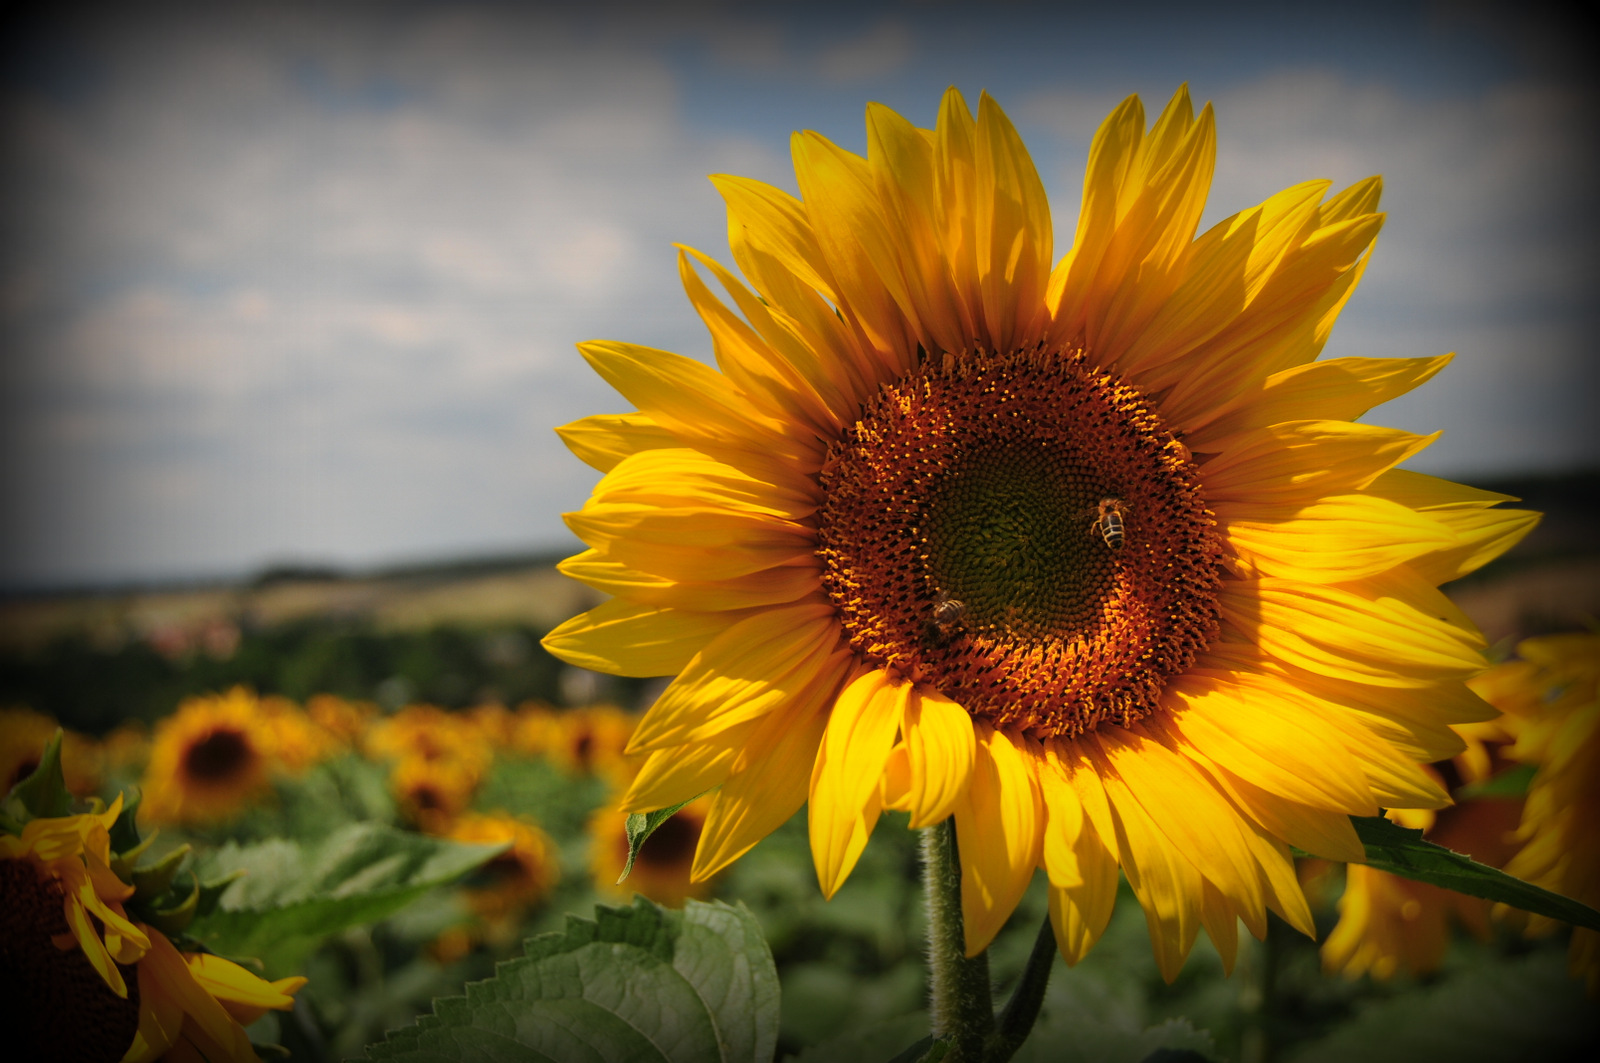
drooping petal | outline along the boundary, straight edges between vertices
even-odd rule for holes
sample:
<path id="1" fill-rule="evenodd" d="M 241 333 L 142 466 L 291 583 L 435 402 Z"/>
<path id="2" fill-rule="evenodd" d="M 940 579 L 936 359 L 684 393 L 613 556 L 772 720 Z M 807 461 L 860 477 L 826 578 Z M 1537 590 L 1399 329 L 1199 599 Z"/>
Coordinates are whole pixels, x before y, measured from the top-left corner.
<path id="1" fill-rule="evenodd" d="M 976 756 L 967 795 L 956 803 L 955 818 L 962 868 L 962 901 L 967 956 L 974 956 L 988 946 L 1015 908 L 1039 863 L 1043 810 L 1031 761 L 1041 753 L 1036 742 L 993 729 L 981 720 L 975 724 Z"/>
<path id="2" fill-rule="evenodd" d="M 880 812 L 880 781 L 912 686 L 907 683 L 894 684 L 882 670 L 866 669 L 839 694 L 829 718 L 812 773 L 809 800 L 810 841 L 819 881 L 824 897 L 831 898 L 853 868 L 872 831 Z"/>
<path id="3" fill-rule="evenodd" d="M 966 788 L 972 773 L 976 753 L 972 719 L 961 706 L 933 690 L 918 688 L 906 701 L 906 716 L 901 723 L 907 758 L 909 827 L 918 828 L 941 821 L 950 815 Z"/>
<path id="4" fill-rule="evenodd" d="M 789 819 L 807 801 L 813 769 L 832 704 L 854 665 L 852 655 L 839 651 L 825 666 L 823 676 L 806 696 L 780 707 L 760 722 L 733 762 L 731 773 L 715 797 L 703 828 L 691 875 L 693 881 L 703 881 L 724 868 Z"/>

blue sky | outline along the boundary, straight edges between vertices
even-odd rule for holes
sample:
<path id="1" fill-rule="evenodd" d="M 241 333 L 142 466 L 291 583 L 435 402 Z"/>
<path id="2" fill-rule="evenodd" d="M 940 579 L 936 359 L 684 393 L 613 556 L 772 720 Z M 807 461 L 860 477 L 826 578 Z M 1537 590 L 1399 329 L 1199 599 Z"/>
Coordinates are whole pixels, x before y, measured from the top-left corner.
<path id="1" fill-rule="evenodd" d="M 1155 113 L 1180 82 L 1217 107 L 1219 159 L 1205 225 L 1304 179 L 1385 176 L 1389 225 L 1326 354 L 1404 356 L 1459 352 L 1441 378 L 1371 419 L 1445 436 L 1413 466 L 1469 479 L 1600 465 L 1595 429 L 1594 87 L 1585 70 L 1592 38 L 1528 5 L 1143 6 L 995 4 L 508 6 L 417 4 L 95 6 L 10 25 L 0 73 L 4 198 L 0 211 L 0 336 L 4 382 L 0 587 L 241 573 L 284 561 L 357 565 L 567 546 L 559 512 L 579 506 L 594 480 L 549 430 L 581 415 L 624 408 L 575 355 L 575 341 L 616 337 L 707 357 L 709 344 L 677 286 L 674 241 L 726 258 L 724 213 L 706 173 L 743 172 L 793 189 L 787 135 L 810 127 L 860 151 L 864 104 L 877 99 L 928 125 L 944 86 L 995 94 L 1028 141 L 1051 197 L 1059 239 L 1070 239 L 1087 145 L 1101 116 L 1132 91 Z"/>

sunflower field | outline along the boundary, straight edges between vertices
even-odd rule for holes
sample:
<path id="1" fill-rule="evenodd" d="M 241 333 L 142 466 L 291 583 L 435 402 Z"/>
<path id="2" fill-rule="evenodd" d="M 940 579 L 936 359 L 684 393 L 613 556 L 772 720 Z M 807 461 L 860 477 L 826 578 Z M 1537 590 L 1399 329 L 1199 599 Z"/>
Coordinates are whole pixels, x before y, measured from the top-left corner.
<path id="1" fill-rule="evenodd" d="M 242 597 L 182 623 L 120 626 L 106 616 L 7 658 L 0 738 L 5 1030 L 29 1060 L 174 1060 L 881 1061 L 1473 1060 L 1590 1058 L 1600 1044 L 1600 634 L 1522 612 L 1494 644 L 1458 601 L 1542 520 L 1514 497 L 1399 468 L 1433 439 L 1360 419 L 1443 370 L 1450 358 L 1317 358 L 1383 227 L 1382 180 L 1303 182 L 1196 235 L 1216 155 L 1214 118 L 1181 88 L 1152 122 L 1129 96 L 1095 134 L 1072 249 L 1059 259 L 1042 183 L 1011 121 L 987 94 L 974 112 L 952 87 L 929 130 L 871 104 L 866 158 L 807 132 L 792 141 L 800 197 L 750 179 L 717 174 L 739 276 L 686 248 L 678 267 L 718 365 L 621 341 L 583 342 L 578 351 L 633 411 L 586 416 L 556 431 L 601 478 L 567 523 L 584 548 L 556 565 L 575 598 L 499 621 L 372 621 L 372 586 L 268 623 Z"/>

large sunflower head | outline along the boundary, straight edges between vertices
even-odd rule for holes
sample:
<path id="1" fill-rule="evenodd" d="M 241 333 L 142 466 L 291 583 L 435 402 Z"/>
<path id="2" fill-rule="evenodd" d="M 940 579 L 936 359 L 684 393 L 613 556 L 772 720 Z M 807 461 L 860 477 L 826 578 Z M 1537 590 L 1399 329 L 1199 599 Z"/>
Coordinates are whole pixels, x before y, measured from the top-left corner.
<path id="1" fill-rule="evenodd" d="M 1216 150 L 1211 108 L 1196 116 L 1183 89 L 1149 127 L 1137 97 L 1118 106 L 1094 137 L 1072 249 L 1058 261 L 1045 191 L 1015 129 L 987 95 L 974 115 L 952 88 L 929 129 L 870 105 L 865 159 L 808 132 L 792 139 L 800 198 L 747 178 L 713 177 L 728 206 L 731 253 L 744 279 L 694 250 L 679 256 L 684 287 L 708 328 L 717 365 L 615 341 L 579 345 L 586 359 L 638 412 L 585 418 L 560 430 L 571 449 L 605 475 L 569 525 L 589 548 L 561 568 L 613 598 L 551 632 L 546 647 L 577 666 L 633 676 L 677 675 L 639 725 L 629 749 L 651 754 L 623 803 L 628 812 L 662 808 L 716 786 L 694 873 L 711 876 L 806 803 L 821 887 L 830 896 L 846 878 L 883 808 L 907 810 L 915 827 L 955 817 L 969 951 L 984 948 L 1043 865 L 1060 949 L 1076 962 L 1107 925 L 1121 867 L 1145 909 L 1162 972 L 1173 978 L 1202 925 L 1231 965 L 1237 917 L 1259 936 L 1269 908 L 1309 933 L 1312 921 L 1289 862 L 1289 845 L 1341 860 L 1363 857 L 1347 815 L 1448 801 L 1419 765 L 1460 751 L 1450 725 L 1492 715 L 1463 682 L 1483 667 L 1480 634 L 1435 588 L 1507 549 L 1537 518 L 1494 508 L 1501 497 L 1395 468 L 1431 439 L 1352 420 L 1431 377 L 1448 359 L 1316 359 L 1382 225 L 1376 177 L 1337 192 L 1321 179 L 1295 186 L 1196 235 Z M 730 301 L 713 296 L 701 273 L 714 275 Z"/>

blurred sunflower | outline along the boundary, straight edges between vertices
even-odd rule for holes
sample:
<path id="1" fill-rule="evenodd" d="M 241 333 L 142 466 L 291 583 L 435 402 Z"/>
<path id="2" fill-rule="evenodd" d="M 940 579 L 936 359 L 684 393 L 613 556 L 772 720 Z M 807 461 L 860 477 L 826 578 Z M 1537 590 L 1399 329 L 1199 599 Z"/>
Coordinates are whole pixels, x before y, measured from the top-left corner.
<path id="1" fill-rule="evenodd" d="M 372 725 L 366 733 L 364 745 L 367 753 L 372 756 L 435 762 L 451 762 L 477 778 L 487 771 L 493 761 L 493 746 L 468 717 L 432 705 L 413 704 Z"/>
<path id="2" fill-rule="evenodd" d="M 264 729 L 271 733 L 270 745 L 274 756 L 274 767 L 293 774 L 301 774 L 308 768 L 338 753 L 344 744 L 339 736 L 319 725 L 307 712 L 290 700 L 276 695 L 260 698 L 259 709 Z"/>
<path id="3" fill-rule="evenodd" d="M 463 892 L 467 905 L 490 926 L 492 937 L 495 930 L 515 932 L 520 914 L 547 898 L 560 879 L 559 856 L 554 842 L 541 828 L 526 820 L 500 812 L 489 814 L 468 813 L 459 818 L 445 835 L 453 840 L 471 843 L 511 843 L 509 848 L 479 869 Z"/>
<path id="4" fill-rule="evenodd" d="M 546 755 L 559 739 L 560 731 L 560 716 L 553 708 L 542 702 L 528 701 L 519 706 L 514 716 L 511 728 L 510 747 L 520 755 L 534 757 Z"/>
<path id="5" fill-rule="evenodd" d="M 696 851 L 704 831 L 709 802 L 700 799 L 685 806 L 655 829 L 642 845 L 627 879 L 617 882 L 626 864 L 629 847 L 625 829 L 628 815 L 616 801 L 594 812 L 589 821 L 590 868 L 597 891 L 623 899 L 637 893 L 666 906 L 681 907 L 687 899 L 704 899 L 713 886 L 707 877 L 697 878 L 692 875 Z"/>
<path id="6" fill-rule="evenodd" d="M 238 1061 L 257 1060 L 242 1024 L 254 1022 L 267 1008 L 288 1008 L 304 977 L 268 983 L 221 957 L 180 953 L 160 931 L 130 918 L 124 906 L 136 892 L 114 872 L 109 832 L 123 810 L 121 796 L 99 813 L 32 819 L 18 835 L 0 832 L 0 882 L 6 902 L 0 905 L 0 987 L 7 1006 L 7 1044 L 18 1058 L 45 1061 L 146 1063 L 162 1057 Z"/>
<path id="7" fill-rule="evenodd" d="M 195 824 L 228 820 L 267 791 L 278 736 L 268 714 L 262 711 L 259 699 L 247 689 L 237 686 L 226 694 L 187 698 L 172 715 L 157 723 L 144 774 L 141 816 L 153 823 Z"/>
<path id="8" fill-rule="evenodd" d="M 1339 902 L 1339 921 L 1320 948 L 1324 967 L 1353 978 L 1366 974 L 1385 980 L 1402 971 L 1414 977 L 1438 971 L 1444 960 L 1453 923 L 1459 923 L 1480 939 L 1490 938 L 1490 902 L 1352 863 L 1346 869 L 1345 890 Z M 1410 828 L 1423 830 L 1428 839 L 1491 866 L 1502 867 L 1517 849 L 1514 834 L 1522 808 L 1521 798 L 1484 796 L 1465 799 L 1443 810 L 1395 810 L 1389 817 Z M 1429 767 L 1428 772 L 1447 790 L 1484 781 L 1510 765 L 1503 755 L 1513 737 L 1501 719 L 1457 727 L 1467 747 L 1454 758 Z"/>
<path id="9" fill-rule="evenodd" d="M 330 694 L 316 694 L 306 702 L 305 711 L 313 722 L 348 746 L 354 746 L 359 742 L 377 713 L 377 707 L 371 702 L 355 702 Z"/>
<path id="10" fill-rule="evenodd" d="M 631 770 L 626 753 L 629 740 L 638 721 L 637 717 L 611 705 L 599 704 L 571 709 L 557 715 L 553 726 L 546 736 L 545 755 L 564 770 L 576 774 L 596 775 L 619 781 L 629 776 Z"/>
<path id="11" fill-rule="evenodd" d="M 389 785 L 401 815 L 426 833 L 443 834 L 470 805 L 482 778 L 481 771 L 470 764 L 453 758 L 429 759 L 414 755 L 401 758 L 391 769 Z"/>
<path id="12" fill-rule="evenodd" d="M 1181 89 L 1149 130 L 1136 96 L 1119 105 L 1094 136 L 1073 249 L 1052 269 L 1053 226 L 1040 179 L 1012 124 L 986 95 L 975 119 L 953 88 L 929 130 L 871 104 L 863 159 L 808 131 L 791 142 L 801 199 L 748 178 L 712 177 L 729 208 L 731 252 L 751 288 L 698 251 L 679 256 L 687 294 L 709 328 L 720 372 L 680 355 L 612 341 L 579 345 L 583 355 L 639 412 L 586 418 L 560 430 L 570 448 L 605 475 L 569 525 L 589 547 L 561 568 L 614 598 L 552 631 L 546 648 L 576 666 L 631 676 L 678 675 L 640 722 L 629 749 L 649 754 L 622 811 L 658 809 L 719 785 L 694 861 L 697 879 L 716 873 L 808 801 L 812 850 L 825 896 L 843 884 L 884 807 L 908 810 L 914 827 L 955 819 L 968 954 L 988 945 L 1042 864 L 1060 951 L 1076 963 L 1108 924 L 1121 867 L 1144 909 L 1162 974 L 1173 979 L 1203 925 L 1231 967 L 1239 918 L 1259 937 L 1269 908 L 1309 935 L 1313 928 L 1288 845 L 1342 861 L 1365 856 L 1347 816 L 1449 802 L 1420 766 L 1461 750 L 1450 725 L 1493 715 L 1463 682 L 1483 668 L 1481 635 L 1435 588 L 1508 549 L 1538 517 L 1493 509 L 1500 496 L 1395 468 L 1432 439 L 1352 419 L 1432 377 L 1449 358 L 1315 360 L 1382 224 L 1377 177 L 1334 194 L 1322 179 L 1295 186 L 1195 237 L 1214 165 L 1214 119 Z M 710 294 L 695 263 L 717 276 L 743 317 Z"/>
<path id="13" fill-rule="evenodd" d="M 38 765 L 44 748 L 60 726 L 53 717 L 25 707 L 0 708 L 0 797 L 33 772 Z M 73 731 L 64 731 L 62 761 L 68 792 L 86 798 L 99 788 L 101 776 L 101 751 L 93 739 Z"/>
<path id="14" fill-rule="evenodd" d="M 1600 905 L 1600 634 L 1574 633 L 1525 640 L 1517 646 L 1518 659 L 1497 667 L 1478 682 L 1483 695 L 1517 718 L 1517 740 L 1510 753 L 1514 759 L 1538 766 L 1527 793 L 1517 837 L 1524 845 L 1505 866 L 1508 873 L 1593 906 Z M 1568 957 L 1572 975 L 1585 978 L 1591 996 L 1600 997 L 1600 932 L 1574 928 Z M 1544 917 L 1527 916 L 1529 933 L 1548 933 L 1560 925 Z"/>

